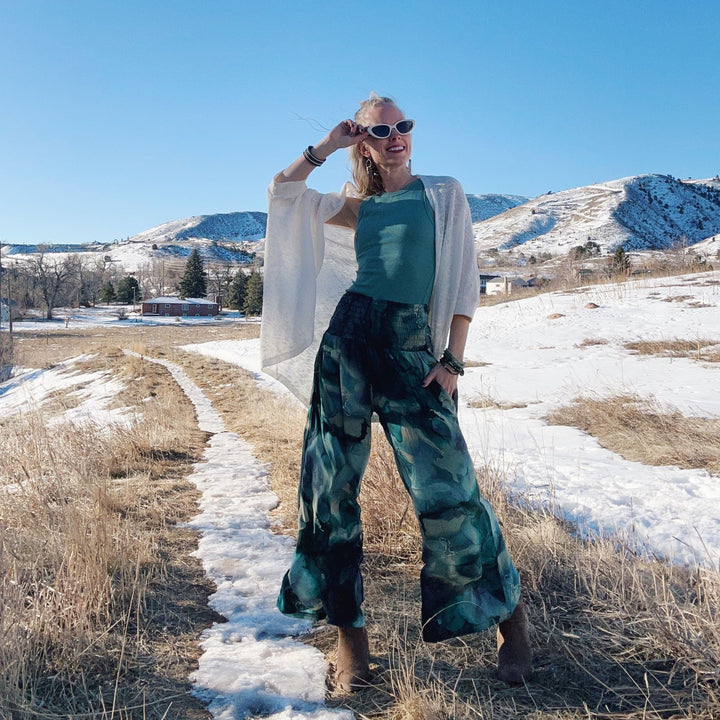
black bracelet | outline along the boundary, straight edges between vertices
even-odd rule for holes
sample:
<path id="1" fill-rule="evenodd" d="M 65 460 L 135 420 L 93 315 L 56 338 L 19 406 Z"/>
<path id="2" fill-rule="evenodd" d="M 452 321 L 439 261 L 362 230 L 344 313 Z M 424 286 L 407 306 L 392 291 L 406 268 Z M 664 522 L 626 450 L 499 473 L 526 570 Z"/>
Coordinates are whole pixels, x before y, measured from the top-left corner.
<path id="1" fill-rule="evenodd" d="M 308 146 L 308 148 L 303 152 L 303 156 L 308 162 L 316 167 L 320 166 L 324 163 L 326 159 L 319 158 L 314 154 L 313 150 L 313 146 Z"/>
<path id="2" fill-rule="evenodd" d="M 449 349 L 446 349 L 441 357 L 440 362 L 445 369 L 455 375 L 464 375 L 465 364 L 456 358 Z"/>
<path id="3" fill-rule="evenodd" d="M 443 357 L 439 361 L 440 365 L 449 373 L 453 375 L 458 375 L 463 374 L 455 368 L 447 361 Z"/>

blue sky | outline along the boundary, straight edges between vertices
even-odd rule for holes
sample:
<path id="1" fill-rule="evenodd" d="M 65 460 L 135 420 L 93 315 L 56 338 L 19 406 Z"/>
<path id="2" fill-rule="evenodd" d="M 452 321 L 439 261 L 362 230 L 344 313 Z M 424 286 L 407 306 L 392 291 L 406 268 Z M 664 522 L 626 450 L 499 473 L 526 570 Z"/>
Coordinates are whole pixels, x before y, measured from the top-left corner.
<path id="1" fill-rule="evenodd" d="M 394 96 L 407 115 L 414 118 L 413 171 L 456 176 L 469 194 L 497 192 L 532 196 L 641 173 L 665 173 L 680 177 L 710 177 L 720 173 L 720 7 L 718 0 L 607 0 L 601 3 L 516 0 L 512 3 L 449 0 L 357 3 L 267 0 L 143 2 L 136 0 L 0 0 L 0 243 L 111 242 L 170 220 L 201 214 L 266 209 L 265 189 L 271 177 L 338 121 L 352 115 L 371 90 Z M 323 191 L 337 189 L 348 176 L 346 154 L 340 152 L 312 175 L 311 184 Z"/>

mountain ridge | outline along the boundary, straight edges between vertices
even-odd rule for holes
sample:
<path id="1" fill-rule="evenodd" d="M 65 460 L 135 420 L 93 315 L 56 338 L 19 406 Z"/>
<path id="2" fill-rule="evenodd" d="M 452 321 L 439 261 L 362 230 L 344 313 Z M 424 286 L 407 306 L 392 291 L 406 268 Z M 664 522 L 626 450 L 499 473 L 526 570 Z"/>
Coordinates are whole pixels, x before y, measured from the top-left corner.
<path id="1" fill-rule="evenodd" d="M 543 195 L 486 220 L 474 223 L 474 235 L 479 252 L 498 251 L 533 253 L 565 254 L 575 247 L 593 241 L 606 255 L 622 245 L 624 249 L 635 251 L 668 250 L 680 243 L 692 246 L 720 233 L 720 178 L 705 180 L 679 180 L 667 175 L 646 174 Z"/>
<path id="2" fill-rule="evenodd" d="M 520 195 L 498 194 L 467 195 L 471 213 L 477 250 L 481 254 L 491 252 L 562 255 L 589 242 L 597 243 L 601 253 L 608 254 L 621 245 L 627 250 L 638 251 L 666 250 L 681 242 L 708 256 L 716 251 L 720 229 L 720 176 L 703 180 L 678 180 L 669 175 L 644 174 L 547 194 L 530 199 Z M 193 216 L 161 224 L 121 241 L 83 245 L 2 245 L 3 256 L 21 257 L 41 252 L 90 255 L 119 264 L 128 272 L 136 270 L 143 264 L 158 261 L 182 261 L 196 248 L 207 262 L 247 264 L 264 251 L 267 214 L 259 210 Z"/>

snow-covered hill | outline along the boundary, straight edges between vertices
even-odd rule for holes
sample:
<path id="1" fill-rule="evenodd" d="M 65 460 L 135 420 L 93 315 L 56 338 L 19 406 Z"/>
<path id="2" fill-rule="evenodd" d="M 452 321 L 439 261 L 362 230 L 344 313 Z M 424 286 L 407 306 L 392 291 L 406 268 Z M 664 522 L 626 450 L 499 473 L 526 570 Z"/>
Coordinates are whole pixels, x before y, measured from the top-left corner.
<path id="1" fill-rule="evenodd" d="M 691 249 L 693 253 L 707 259 L 720 259 L 720 234 L 718 234 L 706 239 L 699 243 L 693 245 Z"/>
<path id="2" fill-rule="evenodd" d="M 265 234 L 267 215 L 263 212 L 253 212 L 247 211 L 198 216 L 166 223 L 143 232 L 129 238 L 129 242 L 140 242 L 154 244 L 169 243 L 173 244 L 186 240 L 199 240 L 215 242 L 234 242 L 253 241 L 263 238 Z"/>
<path id="3" fill-rule="evenodd" d="M 549 253 L 553 255 L 564 254 L 573 248 L 591 241 L 597 243 L 605 254 L 620 245 L 629 250 L 661 250 L 671 248 L 679 242 L 692 246 L 720 232 L 720 180 L 684 181 L 661 175 L 642 175 L 540 196 L 492 218 L 475 224 L 475 236 L 480 250 L 521 250 L 527 254 Z"/>
<path id="4" fill-rule="evenodd" d="M 123 240 L 105 244 L 79 245 L 18 245 L 3 246 L 2 251 L 4 256 L 12 256 L 19 260 L 42 251 L 58 256 L 77 254 L 90 259 L 110 260 L 120 266 L 127 272 L 133 272 L 154 261 L 178 261 L 183 263 L 195 247 L 206 262 L 248 263 L 254 253 L 262 255 L 268 215 L 264 212 L 247 211 L 190 217 L 165 223 Z M 467 196 L 474 221 L 488 218 L 526 201 L 525 197 L 510 195 L 488 194 Z"/>
<path id="5" fill-rule="evenodd" d="M 529 198 L 517 195 L 497 194 L 484 194 L 480 195 L 467 195 L 473 223 L 485 220 L 498 215 L 512 208 L 527 202 Z"/>
<path id="6" fill-rule="evenodd" d="M 720 231 L 720 176 L 705 180 L 681 180 L 661 175 L 641 175 L 540 196 L 529 200 L 523 196 L 496 194 L 468 195 L 478 248 L 481 253 L 491 250 L 523 252 L 527 255 L 564 255 L 573 248 L 593 241 L 607 254 L 621 244 L 628 250 L 665 250 L 681 242 L 709 258 L 716 256 Z M 247 263 L 254 254 L 263 255 L 267 213 L 247 211 L 191 217 L 166 223 L 124 240 L 106 244 L 45 246 L 46 253 L 79 254 L 91 259 L 110 260 L 131 273 L 154 261 L 184 261 L 195 247 L 207 262 Z M 23 257 L 39 252 L 40 245 L 4 245 L 2 249 L 3 256 Z"/>
<path id="7" fill-rule="evenodd" d="M 109 259 L 129 272 L 137 271 L 140 267 L 153 261 L 174 260 L 184 262 L 194 248 L 198 249 L 205 262 L 248 263 L 258 248 L 257 241 L 264 237 L 267 217 L 266 212 L 240 212 L 195 216 L 162 224 L 124 240 L 106 244 L 44 246 L 44 252 L 56 254 L 77 254 L 87 258 Z M 31 245 L 12 245 L 3 249 L 3 254 L 19 258 L 38 253 L 42 247 Z"/>

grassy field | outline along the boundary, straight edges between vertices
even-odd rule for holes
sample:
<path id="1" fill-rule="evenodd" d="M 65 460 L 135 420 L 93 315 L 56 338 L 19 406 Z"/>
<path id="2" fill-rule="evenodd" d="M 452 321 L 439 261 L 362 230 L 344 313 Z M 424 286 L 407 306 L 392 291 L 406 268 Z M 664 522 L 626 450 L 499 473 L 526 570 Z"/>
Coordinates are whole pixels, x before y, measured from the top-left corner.
<path id="1" fill-rule="evenodd" d="M 258 327 L 158 327 L 141 333 L 128 329 L 65 329 L 17 338 L 15 362 L 26 367 L 44 367 L 86 353 L 84 366 L 125 380 L 116 405 L 136 408 L 143 418 L 130 429 L 108 433 L 51 423 L 54 416 L 78 401 L 71 393 L 60 393 L 39 410 L 0 422 L 0 489 L 0 718 L 201 718 L 209 716 L 189 692 L 188 677 L 199 657 L 198 635 L 217 618 L 207 606 L 209 586 L 192 552 L 197 538 L 181 524 L 196 512 L 196 491 L 186 479 L 207 438 L 196 427 L 192 407 L 163 367 L 121 353 L 125 348 L 178 363 L 205 392 L 229 428 L 253 444 L 259 459 L 269 464 L 271 481 L 281 501 L 275 515 L 284 531 L 293 534 L 303 414 L 260 388 L 243 369 L 178 349 L 181 344 L 253 334 Z M 720 718 L 719 675 L 720 662 L 719 575 L 639 559 L 622 537 L 583 542 L 569 525 L 515 497 L 509 504 L 503 478 L 491 467 L 477 467 L 480 489 L 495 507 L 524 584 L 538 672 L 524 688 L 509 688 L 495 678 L 495 639 L 492 633 L 429 646 L 420 639 L 420 545 L 416 522 L 385 440 L 377 434 L 361 497 L 366 541 L 366 610 L 376 682 L 352 697 L 330 691 L 328 704 L 350 707 L 359 718 L 396 720 L 634 718 Z M 655 429 L 663 410 L 623 397 L 612 404 L 633 413 L 631 418 L 580 398 L 552 421 L 578 425 L 620 453 L 639 444 L 630 433 L 647 429 L 645 463 L 691 441 L 698 431 L 670 420 Z M 334 629 L 325 627 L 305 639 L 334 658 Z M 719 435 L 713 426 L 702 439 L 711 469 L 718 456 Z M 597 419 L 623 426 L 623 446 Z"/>

